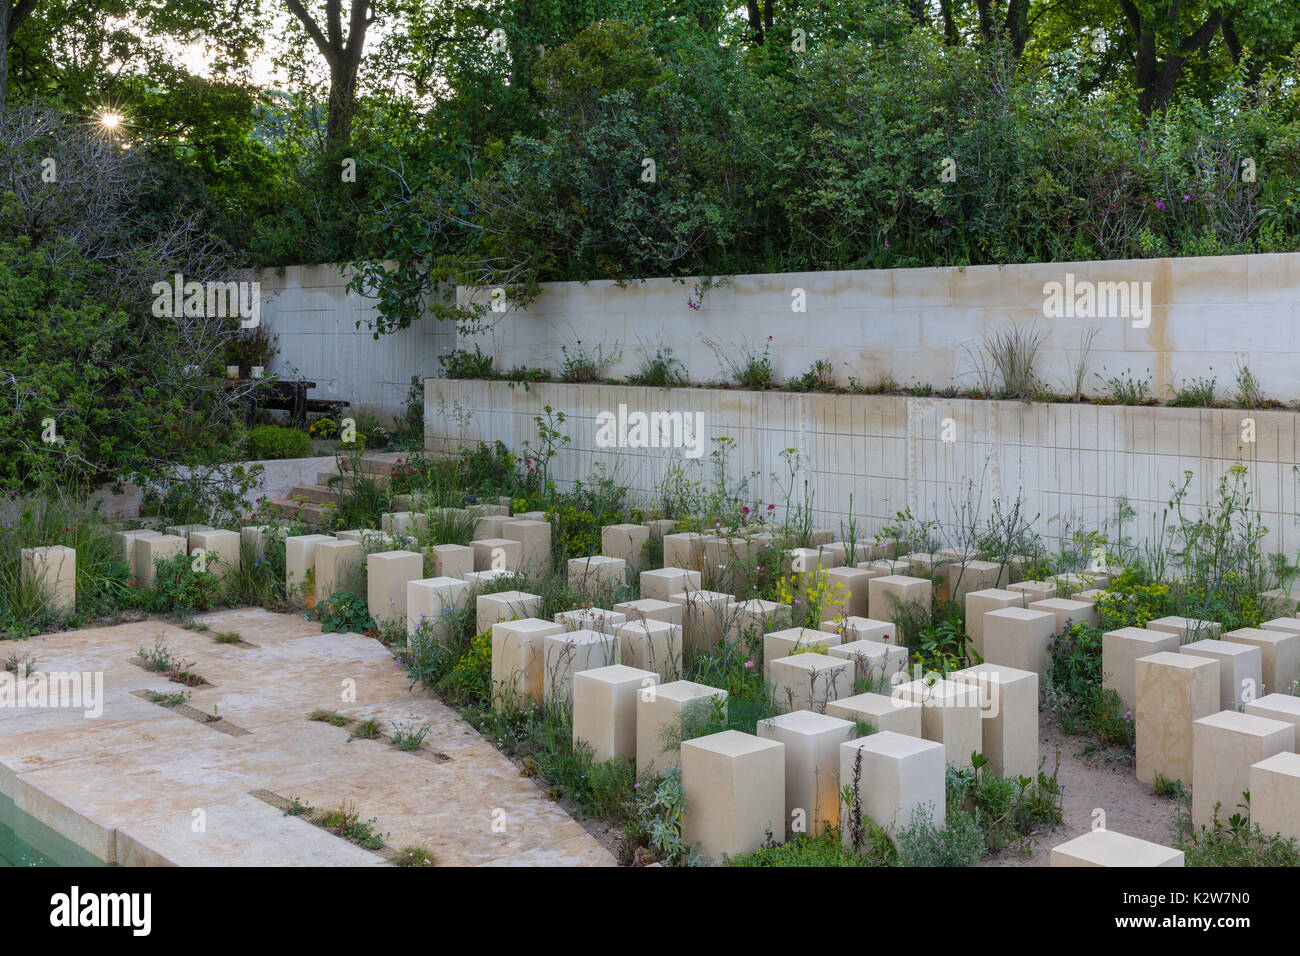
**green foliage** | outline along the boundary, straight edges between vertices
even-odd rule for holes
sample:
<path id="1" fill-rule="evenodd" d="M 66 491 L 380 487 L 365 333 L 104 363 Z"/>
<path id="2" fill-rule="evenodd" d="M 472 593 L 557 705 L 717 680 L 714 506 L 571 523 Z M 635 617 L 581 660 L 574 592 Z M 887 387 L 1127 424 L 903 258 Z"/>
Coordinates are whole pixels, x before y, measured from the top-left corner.
<path id="1" fill-rule="evenodd" d="M 1222 808 L 1216 804 L 1210 825 L 1197 827 L 1192 821 L 1186 797 L 1181 797 L 1174 845 L 1185 853 L 1185 867 L 1257 867 L 1264 866 L 1293 867 L 1300 866 L 1300 846 L 1295 838 L 1265 833 L 1258 823 L 1252 825 L 1249 809 L 1249 794 L 1243 793 L 1243 802 L 1237 808 Z M 1226 820 L 1221 818 L 1220 811 L 1234 810 Z"/>
<path id="2" fill-rule="evenodd" d="M 393 722 L 393 732 L 390 739 L 394 747 L 402 751 L 411 752 L 418 750 L 431 729 L 431 725 L 426 725 L 416 728 L 408 724 L 400 724 Z"/>
<path id="3" fill-rule="evenodd" d="M 208 555 L 204 571 L 195 570 L 190 556 L 183 552 L 168 558 L 155 558 L 153 583 L 149 591 L 143 593 L 143 605 L 147 610 L 157 613 L 189 614 L 211 610 L 221 596 L 222 588 L 215 571 L 219 559 L 214 555 Z"/>
<path id="4" fill-rule="evenodd" d="M 372 631 L 376 626 L 368 610 L 368 602 L 365 598 L 344 590 L 337 590 L 319 605 L 321 629 L 323 633 L 354 633 L 363 634 Z"/>
<path id="5" fill-rule="evenodd" d="M 490 379 L 495 376 L 492 368 L 493 358 L 483 353 L 476 343 L 473 353 L 461 347 L 439 356 L 439 362 L 443 369 L 444 377 L 450 379 Z"/>
<path id="6" fill-rule="evenodd" d="M 867 867 L 884 865 L 879 858 L 845 852 L 842 846 L 840 831 L 837 827 L 828 827 L 815 836 L 804 833 L 795 834 L 783 843 L 769 842 L 754 852 L 727 859 L 727 865 L 733 867 Z"/>
<path id="7" fill-rule="evenodd" d="M 297 429 L 268 424 L 255 427 L 246 434 L 244 441 L 244 450 L 249 459 L 256 460 L 285 459 L 311 457 L 314 452 L 310 435 Z"/>
<path id="8" fill-rule="evenodd" d="M 962 810 L 947 813 L 942 827 L 934 825 L 932 809 L 919 807 L 913 814 L 911 822 L 899 832 L 897 865 L 909 867 L 973 867 L 987 852 L 985 836 L 973 814 Z"/>

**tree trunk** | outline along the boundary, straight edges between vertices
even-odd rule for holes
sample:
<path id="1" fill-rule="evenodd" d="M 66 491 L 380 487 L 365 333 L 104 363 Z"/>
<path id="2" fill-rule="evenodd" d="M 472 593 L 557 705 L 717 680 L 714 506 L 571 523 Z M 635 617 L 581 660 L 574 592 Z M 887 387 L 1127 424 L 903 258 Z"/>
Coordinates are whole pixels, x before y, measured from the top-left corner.
<path id="1" fill-rule="evenodd" d="M 34 11 L 39 0 L 0 0 L 0 110 L 4 110 L 7 100 L 7 94 L 9 63 L 9 50 L 13 36 L 17 29 Z"/>
<path id="2" fill-rule="evenodd" d="M 286 0 L 287 5 L 313 41 L 329 67 L 330 85 L 326 132 L 326 148 L 344 147 L 350 140 L 351 126 L 355 108 L 356 85 L 367 29 L 374 20 L 371 10 L 374 0 L 351 0 L 347 36 L 343 35 L 342 0 L 327 0 L 325 30 L 320 27 L 299 0 Z"/>
<path id="3" fill-rule="evenodd" d="M 1179 40 L 1162 65 L 1156 51 L 1156 26 L 1139 12 L 1132 0 L 1119 0 L 1119 5 L 1136 39 L 1136 51 L 1134 61 L 1135 82 L 1138 93 L 1138 107 L 1143 116 L 1149 117 L 1156 111 L 1164 112 L 1171 103 L 1177 80 L 1187 59 L 1197 51 L 1208 45 L 1223 25 L 1223 15 L 1217 11 L 1211 11 L 1204 23 L 1188 36 Z M 1177 23 L 1178 5 L 1175 1 L 1164 8 L 1164 18 L 1172 24 Z"/>

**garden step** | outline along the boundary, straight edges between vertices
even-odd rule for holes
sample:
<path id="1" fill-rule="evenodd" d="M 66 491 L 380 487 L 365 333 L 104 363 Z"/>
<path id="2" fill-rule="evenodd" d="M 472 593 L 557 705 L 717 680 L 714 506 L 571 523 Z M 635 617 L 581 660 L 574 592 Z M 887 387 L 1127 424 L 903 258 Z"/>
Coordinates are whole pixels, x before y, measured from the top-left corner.
<path id="1" fill-rule="evenodd" d="M 318 472 L 316 485 L 328 487 L 331 479 L 338 479 L 341 473 L 336 470 Z M 366 472 L 365 477 L 373 482 L 381 489 L 385 488 L 391 479 L 389 474 L 377 474 Z M 337 483 L 339 488 L 347 488 L 352 477 L 348 474 L 347 479 Z"/>
<path id="2" fill-rule="evenodd" d="M 410 453 L 393 452 L 381 453 L 377 452 L 369 454 L 361 458 L 357 465 L 357 470 L 372 476 L 378 476 L 389 477 L 399 460 L 405 460 Z M 343 471 L 351 471 L 353 462 L 350 458 L 340 458 L 338 468 Z"/>
<path id="3" fill-rule="evenodd" d="M 273 499 L 263 504 L 271 511 L 286 518 L 296 518 L 305 524 L 316 526 L 326 526 L 332 513 L 335 509 L 326 505 L 304 501 L 300 502 L 287 499 Z"/>
<path id="4" fill-rule="evenodd" d="M 321 484 L 303 485 L 294 486 L 288 494 L 288 500 L 301 500 L 312 503 L 324 503 L 335 502 L 339 501 L 339 490 L 322 483 Z"/>

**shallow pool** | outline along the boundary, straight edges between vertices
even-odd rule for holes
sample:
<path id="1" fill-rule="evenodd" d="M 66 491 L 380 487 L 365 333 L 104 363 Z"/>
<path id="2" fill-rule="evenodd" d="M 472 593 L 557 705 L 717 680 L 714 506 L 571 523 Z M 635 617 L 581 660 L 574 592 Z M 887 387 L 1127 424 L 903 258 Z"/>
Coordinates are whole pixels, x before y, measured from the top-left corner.
<path id="1" fill-rule="evenodd" d="M 85 850 L 18 809 L 8 797 L 0 795 L 0 867 L 22 866 L 63 867 L 102 867 L 104 863 Z"/>

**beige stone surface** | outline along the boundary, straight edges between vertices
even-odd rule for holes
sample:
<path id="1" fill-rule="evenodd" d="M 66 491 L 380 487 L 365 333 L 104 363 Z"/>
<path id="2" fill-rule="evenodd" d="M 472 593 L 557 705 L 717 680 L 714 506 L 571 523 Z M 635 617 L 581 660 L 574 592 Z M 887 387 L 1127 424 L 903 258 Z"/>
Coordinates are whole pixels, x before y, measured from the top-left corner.
<path id="1" fill-rule="evenodd" d="M 735 856 L 753 851 L 763 845 L 770 831 L 775 842 L 784 842 L 785 798 L 785 773 L 784 744 L 733 730 L 727 731 L 683 742 L 681 749 L 681 774 L 686 806 L 683 822 L 683 840 L 689 845 L 698 843 L 703 852 L 711 857 Z"/>
<path id="2" fill-rule="evenodd" d="M 1006 574 L 1005 569 L 1000 563 L 968 559 L 943 565 L 941 571 L 945 579 L 945 588 L 948 598 L 960 604 L 972 592 L 999 588 L 1005 581 Z"/>
<path id="3" fill-rule="evenodd" d="M 547 635 L 544 639 L 543 676 L 545 701 L 564 705 L 571 701 L 573 675 L 581 671 L 619 663 L 619 640 L 614 636 L 591 630 L 580 630 Z"/>
<path id="4" fill-rule="evenodd" d="M 695 532 L 681 532 L 663 536 L 665 567 L 678 568 L 698 572 L 703 571 L 704 559 L 704 543 L 705 535 Z"/>
<path id="5" fill-rule="evenodd" d="M 1069 623 L 1080 624 L 1097 627 L 1098 617 L 1096 609 L 1092 602 L 1061 598 L 1050 598 L 1029 603 L 1028 609 L 1053 613 L 1056 619 L 1054 633 L 1062 635 Z"/>
<path id="6" fill-rule="evenodd" d="M 765 634 L 777 631 L 791 629 L 792 625 L 792 610 L 791 605 L 756 598 L 735 604 L 727 610 L 728 624 L 727 639 L 747 647 L 762 648 Z"/>
<path id="7" fill-rule="evenodd" d="M 1000 588 L 972 590 L 965 595 L 965 627 L 976 652 L 983 656 L 984 615 L 989 611 L 1013 607 L 1025 607 L 1028 598 L 1024 592 Z"/>
<path id="8" fill-rule="evenodd" d="M 473 551 L 474 571 L 502 570 L 519 571 L 522 563 L 522 543 L 516 540 L 504 538 L 485 538 L 471 541 L 470 547 Z"/>
<path id="9" fill-rule="evenodd" d="M 1102 639 L 1103 687 L 1116 691 L 1124 704 L 1131 710 L 1136 707 L 1136 662 L 1141 658 L 1164 652 L 1177 652 L 1179 645 L 1178 637 L 1167 632 L 1131 627 L 1127 627 L 1104 633 Z"/>
<path id="10" fill-rule="evenodd" d="M 976 688 L 943 678 L 931 684 L 922 679 L 896 685 L 890 693 L 898 699 L 922 704 L 922 734 L 925 739 L 943 744 L 948 763 L 959 768 L 972 767 L 971 754 L 982 751 L 981 712 L 979 692 Z"/>
<path id="11" fill-rule="evenodd" d="M 1031 580 L 1007 584 L 1007 589 L 1022 592 L 1027 596 L 1026 604 L 1035 601 L 1049 599 L 1057 596 L 1058 589 L 1054 581 Z"/>
<path id="12" fill-rule="evenodd" d="M 1046 680 L 1049 658 L 1049 647 L 1056 632 L 1057 618 L 1054 612 L 1010 607 L 984 613 L 983 657 L 985 661 L 1039 674 L 1040 680 Z"/>
<path id="13" fill-rule="evenodd" d="M 339 540 L 332 535 L 316 534 L 289 536 L 285 538 L 286 591 L 292 599 L 309 602 L 314 601 L 315 595 L 314 587 L 309 587 L 316 563 L 316 548 L 322 542 Z M 404 609 L 404 586 L 401 601 L 398 607 Z M 375 618 L 375 611 L 371 609 L 371 616 Z"/>
<path id="14" fill-rule="evenodd" d="M 897 833 L 911 825 L 918 811 L 928 814 L 933 825 L 943 828 L 946 818 L 945 779 L 945 749 L 942 744 L 889 731 L 880 732 L 842 744 L 840 750 L 840 788 L 848 787 L 854 798 L 841 809 L 842 842 L 846 849 L 851 847 L 850 835 L 854 816 L 860 814 L 880 826 L 897 841 Z"/>
<path id="15" fill-rule="evenodd" d="M 1266 834 L 1278 834 L 1284 837 L 1300 840 L 1300 755 L 1293 753 L 1278 753 L 1250 766 L 1249 780 L 1252 824 L 1258 824 Z"/>
<path id="16" fill-rule="evenodd" d="M 672 595 L 684 593 L 701 588 L 701 574 L 697 571 L 671 567 L 664 568 L 642 571 L 640 575 L 640 585 L 642 598 L 669 601 Z"/>
<path id="17" fill-rule="evenodd" d="M 601 535 L 601 553 L 606 556 L 622 559 L 634 574 L 638 574 L 647 567 L 644 549 L 650 537 L 650 529 L 643 524 L 617 524 L 603 527 Z"/>
<path id="18" fill-rule="evenodd" d="M 408 636 L 414 635 L 422 623 L 426 623 L 430 632 L 441 640 L 450 637 L 458 620 L 456 612 L 468 609 L 470 598 L 469 585 L 461 579 L 449 577 L 434 577 L 410 581 L 407 585 L 407 604 L 406 611 Z M 318 561 L 327 546 L 323 544 L 318 554 Z"/>
<path id="19" fill-rule="evenodd" d="M 844 617 L 837 617 L 822 622 L 820 630 L 839 635 L 842 643 L 860 640 L 868 640 L 888 644 L 897 644 L 897 628 L 893 623 L 865 617 L 852 616 Z"/>
<path id="20" fill-rule="evenodd" d="M 719 643 L 726 637 L 736 604 L 733 595 L 723 592 L 695 589 L 670 595 L 668 601 L 683 606 L 683 630 L 688 660 Z"/>
<path id="21" fill-rule="evenodd" d="M 500 710 L 509 703 L 524 704 L 529 702 L 541 704 L 545 701 L 546 686 L 545 673 L 545 643 L 547 638 L 564 632 L 561 625 L 530 617 L 500 622 L 491 625 L 492 645 L 491 673 L 494 693 L 493 705 Z"/>
<path id="22" fill-rule="evenodd" d="M 828 826 L 837 825 L 839 816 L 839 747 L 854 737 L 854 722 L 804 709 L 758 721 L 756 727 L 757 737 L 780 742 L 784 745 L 785 767 L 785 819 L 787 836 L 800 832 L 818 836 Z"/>
<path id="23" fill-rule="evenodd" d="M 177 554 L 186 553 L 187 538 L 171 535 L 156 535 L 149 537 L 138 536 L 134 541 L 135 554 L 136 582 L 139 587 L 147 589 L 152 586 L 155 575 L 155 562 L 159 560 L 169 560 Z"/>
<path id="24" fill-rule="evenodd" d="M 1282 693 L 1271 693 L 1245 704 L 1244 713 L 1290 723 L 1296 728 L 1297 742 L 1300 745 L 1300 697 Z"/>
<path id="25" fill-rule="evenodd" d="M 20 549 L 20 577 L 24 584 L 37 589 L 43 596 L 50 610 L 58 616 L 68 615 L 76 608 L 76 565 L 77 555 L 75 549 L 64 546 L 55 545 Z"/>
<path id="26" fill-rule="evenodd" d="M 615 627 L 614 634 L 619 644 L 619 660 L 626 665 L 655 673 L 664 681 L 676 680 L 683 676 L 683 632 L 680 626 L 665 621 L 652 619 L 633 619 Z"/>
<path id="27" fill-rule="evenodd" d="M 826 715 L 868 724 L 876 731 L 891 731 L 918 738 L 922 738 L 922 704 L 900 699 L 884 694 L 870 692 L 849 697 L 827 703 Z"/>
<path id="28" fill-rule="evenodd" d="M 142 537 L 155 537 L 160 536 L 159 532 L 149 529 L 134 529 L 116 532 L 114 536 L 118 544 L 122 558 L 126 561 L 128 568 L 128 581 L 132 584 L 136 584 L 135 543 L 136 539 Z"/>
<path id="29" fill-rule="evenodd" d="M 651 598 L 642 598 L 613 604 L 612 611 L 624 614 L 628 621 L 643 619 L 662 622 L 681 627 L 683 623 L 684 609 L 682 604 Z"/>
<path id="30" fill-rule="evenodd" d="M 1300 632 L 1247 627 L 1234 630 L 1224 635 L 1223 639 L 1228 642 L 1245 644 L 1258 648 L 1261 654 L 1262 689 L 1267 692 L 1296 693 L 1300 678 Z M 1255 696 L 1262 696 L 1257 688 Z"/>
<path id="31" fill-rule="evenodd" d="M 900 605 L 917 604 L 929 607 L 933 586 L 931 581 L 902 574 L 887 574 L 872 579 L 868 582 L 869 594 L 869 603 L 872 615 L 877 619 L 893 621 Z"/>
<path id="32" fill-rule="evenodd" d="M 476 633 L 484 633 L 498 622 L 529 617 L 536 617 L 542 610 L 542 596 L 515 590 L 475 594 Z"/>
<path id="33" fill-rule="evenodd" d="M 829 656 L 849 660 L 853 666 L 853 687 L 863 686 L 888 688 L 894 675 L 904 672 L 907 666 L 908 654 L 906 647 L 869 640 L 857 640 L 829 647 L 826 652 Z"/>
<path id="34" fill-rule="evenodd" d="M 773 660 L 789 656 L 797 652 L 810 651 L 824 653 L 831 647 L 841 643 L 839 636 L 825 631 L 798 627 L 779 630 L 764 635 L 762 640 L 764 677 L 766 681 L 771 679 L 770 664 Z"/>
<path id="35" fill-rule="evenodd" d="M 320 541 L 315 548 L 314 594 L 317 603 L 327 599 L 340 589 L 347 585 L 361 565 L 363 555 L 361 546 L 357 541 L 344 540 Z"/>
<path id="36" fill-rule="evenodd" d="M 1097 829 L 1054 847 L 1051 853 L 1051 867 L 1183 867 L 1184 855 L 1182 851 L 1104 829 Z"/>
<path id="37" fill-rule="evenodd" d="M 1220 639 L 1222 631 L 1222 625 L 1216 622 L 1178 616 L 1168 616 L 1148 621 L 1145 628 L 1179 635 L 1180 645 L 1202 639 Z"/>
<path id="38" fill-rule="evenodd" d="M 636 759 L 638 775 L 650 770 L 661 772 L 678 763 L 680 746 L 686 731 L 707 721 L 717 706 L 725 716 L 727 691 L 685 680 L 679 680 L 660 684 L 650 693 L 640 694 L 637 699 L 636 746 Z"/>
<path id="39" fill-rule="evenodd" d="M 206 561 L 210 562 L 208 569 L 212 571 L 222 580 L 228 580 L 238 573 L 241 563 L 241 536 L 237 531 L 215 530 L 195 531 L 189 537 L 189 547 L 191 555 L 197 549 L 202 549 Z"/>
<path id="40" fill-rule="evenodd" d="M 789 711 L 805 709 L 820 713 L 825 711 L 828 702 L 853 694 L 854 665 L 852 661 L 814 652 L 806 652 L 773 659 L 770 663 L 770 680 L 776 705 Z"/>
<path id="41" fill-rule="evenodd" d="M 869 583 L 872 578 L 882 576 L 879 571 L 854 567 L 834 567 L 827 571 L 827 580 L 832 589 L 839 588 L 835 595 L 842 602 L 836 613 L 840 616 L 867 618 L 869 614 Z"/>
<path id="42" fill-rule="evenodd" d="M 637 696 L 660 682 L 660 676 L 653 672 L 619 664 L 577 672 L 573 679 L 573 736 L 575 744 L 581 740 L 591 747 L 597 762 L 619 759 L 635 760 L 636 754 Z"/>
<path id="43" fill-rule="evenodd" d="M 407 586 L 410 581 L 423 578 L 423 557 L 417 552 L 400 550 L 396 551 L 373 552 L 367 555 L 367 596 L 369 613 L 377 623 L 394 622 L 406 628 L 407 598 Z"/>
<path id="44" fill-rule="evenodd" d="M 1219 662 L 1219 672 L 1221 696 L 1220 705 L 1222 709 L 1236 710 L 1249 698 L 1262 696 L 1262 653 L 1260 647 L 1253 644 L 1204 639 L 1183 645 L 1179 649 L 1179 653 L 1208 658 Z"/>
<path id="45" fill-rule="evenodd" d="M 586 607 L 559 612 L 554 616 L 555 623 L 562 625 L 565 631 L 584 630 L 594 630 L 613 635 L 618 627 L 626 622 L 626 616 L 620 613 L 595 607 Z"/>
<path id="46" fill-rule="evenodd" d="M 1248 814 L 1244 794 L 1249 788 L 1250 766 L 1275 754 L 1295 751 L 1295 726 L 1291 723 L 1234 711 L 1222 711 L 1193 721 L 1192 800 L 1192 820 L 1198 826 L 1211 826 L 1216 813 L 1223 824 L 1236 813 Z"/>
<path id="47" fill-rule="evenodd" d="M 548 580 L 552 571 L 552 529 L 549 521 L 517 519 L 502 522 L 499 537 L 518 541 L 521 547 L 520 570 L 531 580 Z"/>
<path id="48" fill-rule="evenodd" d="M 608 556 L 598 555 L 589 557 L 570 559 L 567 564 L 568 581 L 571 588 L 580 593 L 595 597 L 601 596 L 602 592 L 611 594 L 626 583 L 627 575 L 627 563 L 622 559 Z"/>
<path id="49" fill-rule="evenodd" d="M 954 682 L 978 687 L 980 696 L 982 753 L 989 761 L 988 767 L 996 775 L 1011 777 L 1023 776 L 1036 777 L 1039 767 L 1039 679 L 1036 673 L 995 664 L 984 663 L 953 672 L 950 676 Z"/>
<path id="50" fill-rule="evenodd" d="M 428 552 L 428 574 L 433 577 L 452 577 L 465 579 L 468 574 L 474 571 L 474 552 L 470 546 L 447 544 L 433 546 Z"/>
<path id="51" fill-rule="evenodd" d="M 1194 721 L 1219 711 L 1219 663 L 1214 659 L 1170 652 L 1159 652 L 1137 659 L 1135 666 L 1136 705 L 1134 711 L 1136 738 L 1136 774 L 1141 783 L 1154 784 L 1157 772 L 1170 781 L 1180 781 L 1190 787 L 1193 768 L 1192 725 Z"/>

